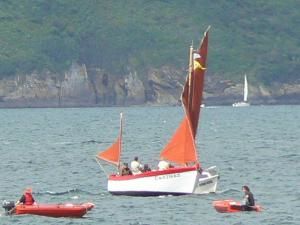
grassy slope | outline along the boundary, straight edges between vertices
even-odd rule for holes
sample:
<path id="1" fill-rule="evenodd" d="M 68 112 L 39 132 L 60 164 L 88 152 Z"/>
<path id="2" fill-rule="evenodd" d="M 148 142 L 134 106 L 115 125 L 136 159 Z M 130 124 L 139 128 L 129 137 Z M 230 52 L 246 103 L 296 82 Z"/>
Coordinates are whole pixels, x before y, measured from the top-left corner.
<path id="1" fill-rule="evenodd" d="M 207 0 L 118 0 L 114 1 L 98 0 L 88 0 L 84 1 L 74 0 L 26 0 L 22 1 L 14 0 L 1 0 L 0 5 L 0 76 L 12 74 L 18 72 L 29 72 L 36 69 L 40 70 L 46 68 L 56 71 L 64 71 L 74 60 L 92 66 L 98 66 L 106 69 L 112 73 L 124 73 L 130 67 L 142 71 L 149 67 L 159 67 L 166 64 L 170 64 L 178 68 L 186 66 L 188 47 L 192 41 L 197 44 L 207 26 L 212 24 L 210 44 L 209 63 L 210 72 L 221 75 L 225 78 L 240 80 L 243 73 L 249 74 L 250 80 L 268 83 L 272 81 L 292 81 L 299 78 L 300 60 L 300 18 L 298 10 L 300 6 L 300 1 L 294 0 L 274 0 L 270 1 L 260 0 L 217 0 L 213 1 Z"/>

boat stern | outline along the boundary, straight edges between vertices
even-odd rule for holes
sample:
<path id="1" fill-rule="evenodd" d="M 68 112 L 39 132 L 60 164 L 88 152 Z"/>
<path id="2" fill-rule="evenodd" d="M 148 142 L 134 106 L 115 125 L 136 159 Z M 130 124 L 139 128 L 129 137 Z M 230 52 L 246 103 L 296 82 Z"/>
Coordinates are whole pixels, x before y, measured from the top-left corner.
<path id="1" fill-rule="evenodd" d="M 219 176 L 217 169 L 214 165 L 213 167 L 208 168 L 203 171 L 202 172 L 199 176 L 197 184 L 194 191 L 194 194 L 203 194 L 212 193 L 216 192 Z"/>

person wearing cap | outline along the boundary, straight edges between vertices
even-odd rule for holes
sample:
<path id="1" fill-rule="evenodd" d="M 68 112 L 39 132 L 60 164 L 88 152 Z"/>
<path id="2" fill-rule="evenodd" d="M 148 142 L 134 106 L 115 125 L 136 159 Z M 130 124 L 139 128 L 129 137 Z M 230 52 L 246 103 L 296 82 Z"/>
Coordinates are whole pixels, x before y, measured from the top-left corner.
<path id="1" fill-rule="evenodd" d="M 22 196 L 19 201 L 18 200 L 16 204 L 18 204 L 16 205 L 23 203 L 21 204 L 28 205 L 32 205 L 36 202 L 35 201 L 32 194 L 32 190 L 31 188 L 27 188 L 27 190 L 26 188 Z"/>

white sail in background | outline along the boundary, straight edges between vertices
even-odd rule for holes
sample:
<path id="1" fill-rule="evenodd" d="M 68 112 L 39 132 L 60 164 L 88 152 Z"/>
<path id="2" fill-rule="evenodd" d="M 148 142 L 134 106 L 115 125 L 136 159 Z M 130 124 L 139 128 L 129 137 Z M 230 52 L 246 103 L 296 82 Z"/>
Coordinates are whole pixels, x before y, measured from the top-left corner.
<path id="1" fill-rule="evenodd" d="M 244 80 L 244 98 L 242 102 L 237 102 L 232 104 L 233 107 L 243 107 L 250 106 L 250 103 L 247 102 L 248 98 L 248 86 L 247 77 L 245 73 Z"/>
<path id="2" fill-rule="evenodd" d="M 244 81 L 244 102 L 247 102 L 248 94 L 248 88 L 247 77 L 245 74 Z"/>

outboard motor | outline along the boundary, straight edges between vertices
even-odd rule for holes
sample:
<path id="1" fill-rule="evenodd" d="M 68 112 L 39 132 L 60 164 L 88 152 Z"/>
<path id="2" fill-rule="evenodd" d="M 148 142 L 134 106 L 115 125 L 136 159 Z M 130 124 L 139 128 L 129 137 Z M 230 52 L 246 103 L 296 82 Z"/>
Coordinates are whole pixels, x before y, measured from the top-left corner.
<path id="1" fill-rule="evenodd" d="M 15 207 L 15 202 L 13 201 L 8 201 L 4 200 L 2 204 L 2 206 L 5 210 L 5 213 L 8 214 L 6 215 L 11 214 L 11 210 Z"/>

